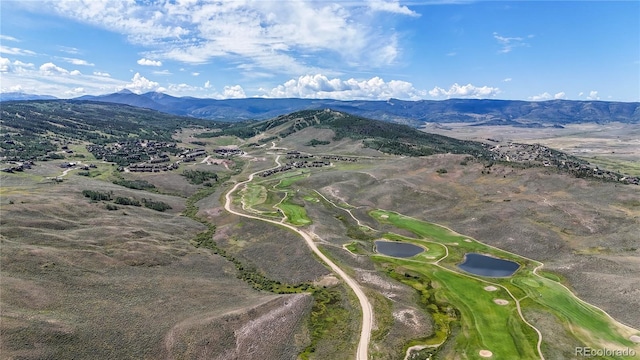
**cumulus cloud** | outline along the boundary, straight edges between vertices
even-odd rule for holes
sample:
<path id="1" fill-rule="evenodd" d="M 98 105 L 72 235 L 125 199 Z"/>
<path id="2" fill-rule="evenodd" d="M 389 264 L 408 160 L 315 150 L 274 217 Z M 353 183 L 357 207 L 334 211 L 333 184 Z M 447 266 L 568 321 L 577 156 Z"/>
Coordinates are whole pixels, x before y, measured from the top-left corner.
<path id="1" fill-rule="evenodd" d="M 478 87 L 471 84 L 464 85 L 462 86 L 456 83 L 455 83 L 447 90 L 437 86 L 428 92 L 431 97 L 438 98 L 489 98 L 494 97 L 500 92 L 500 88 L 486 86 Z"/>
<path id="2" fill-rule="evenodd" d="M 405 6 L 400 5 L 398 0 L 384 1 L 386 0 L 369 0 L 368 3 L 369 8 L 374 11 L 379 11 L 392 13 L 411 16 L 414 17 L 418 17 L 421 15 Z"/>
<path id="3" fill-rule="evenodd" d="M 137 62 L 139 65 L 148 66 L 153 66 L 157 67 L 162 66 L 162 62 L 161 61 L 146 59 L 147 58 L 142 58 L 137 61 Z"/>
<path id="4" fill-rule="evenodd" d="M 93 74 L 93 75 L 103 77 L 111 77 L 111 75 L 109 73 L 105 72 L 94 71 Z"/>
<path id="5" fill-rule="evenodd" d="M 555 100 L 566 99 L 566 94 L 563 92 L 559 92 L 553 95 L 547 92 L 543 92 L 543 93 L 537 95 L 531 96 L 527 99 L 534 101 L 543 101 L 555 99 Z"/>
<path id="6" fill-rule="evenodd" d="M 135 93 L 140 94 L 146 92 L 155 91 L 159 91 L 163 90 L 158 83 L 150 80 L 142 76 L 138 73 L 136 73 L 131 80 L 131 82 L 125 85 L 124 88 L 129 90 Z"/>
<path id="7" fill-rule="evenodd" d="M 0 72 L 9 72 L 11 66 L 11 62 L 8 58 L 0 57 Z"/>
<path id="8" fill-rule="evenodd" d="M 226 98 L 246 98 L 246 95 L 243 89 L 240 85 L 234 85 L 232 86 L 225 86 L 223 92 L 223 97 Z"/>
<path id="9" fill-rule="evenodd" d="M 598 95 L 598 91 L 592 91 L 594 90 L 590 91 L 588 97 L 587 95 L 587 100 L 600 100 L 600 97 Z"/>
<path id="10" fill-rule="evenodd" d="M 499 35 L 497 32 L 493 32 L 493 36 L 501 46 L 501 49 L 497 52 L 502 53 L 507 53 L 511 52 L 514 48 L 519 47 L 526 47 L 530 45 L 525 42 L 525 38 L 521 37 L 508 37 Z M 528 35 L 527 38 L 533 38 L 533 35 Z"/>
<path id="11" fill-rule="evenodd" d="M 39 68 L 40 71 L 45 75 L 64 75 L 69 74 L 69 71 L 63 68 L 58 66 L 51 62 L 47 62 L 49 63 L 42 64 Z"/>
<path id="12" fill-rule="evenodd" d="M 204 85 L 204 88 L 207 89 L 211 88 L 212 87 L 210 82 L 211 81 L 207 80 Z"/>
<path id="13" fill-rule="evenodd" d="M 34 68 L 34 63 L 25 63 L 21 61 L 17 60 L 11 62 L 11 60 L 7 58 L 0 57 L 0 72 L 5 73 L 11 72 L 14 73 L 21 73 Z"/>
<path id="14" fill-rule="evenodd" d="M 397 80 L 393 80 L 386 82 L 377 76 L 367 80 L 357 80 L 352 78 L 347 80 L 336 78 L 331 79 L 321 74 L 300 76 L 298 79 L 292 79 L 268 91 L 265 91 L 265 97 L 280 98 L 289 98 L 293 97 L 302 98 L 327 98 L 340 100 L 357 99 L 385 100 L 391 98 L 414 100 L 421 99 L 427 92 L 415 89 L 411 83 Z"/>

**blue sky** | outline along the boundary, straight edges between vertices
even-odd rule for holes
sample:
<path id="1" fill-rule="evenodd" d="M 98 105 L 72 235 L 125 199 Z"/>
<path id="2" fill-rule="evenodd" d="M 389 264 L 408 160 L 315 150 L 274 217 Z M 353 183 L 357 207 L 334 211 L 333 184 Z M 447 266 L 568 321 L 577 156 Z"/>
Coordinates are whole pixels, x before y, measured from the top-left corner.
<path id="1" fill-rule="evenodd" d="M 282 0 L 262 1 L 136 0 L 120 1 L 86 0 L 22 1 L 2 0 L 0 4 L 0 84 L 2 92 L 17 91 L 68 98 L 89 94 L 96 95 L 127 89 L 137 93 L 158 91 L 173 95 L 215 98 L 284 97 L 385 100 L 392 97 L 406 100 L 460 98 L 539 100 L 563 99 L 590 100 L 640 101 L 640 1 L 634 1 L 418 1 L 379 0 L 357 1 L 310 1 Z"/>

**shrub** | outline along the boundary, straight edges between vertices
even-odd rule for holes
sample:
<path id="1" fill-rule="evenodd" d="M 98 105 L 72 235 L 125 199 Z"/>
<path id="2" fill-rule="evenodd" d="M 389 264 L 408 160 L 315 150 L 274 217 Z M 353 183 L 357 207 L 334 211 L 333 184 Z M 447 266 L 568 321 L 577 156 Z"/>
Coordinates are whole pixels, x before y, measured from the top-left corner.
<path id="1" fill-rule="evenodd" d="M 137 199 L 125 197 L 116 197 L 114 201 L 117 204 L 129 206 L 141 206 L 141 203 Z"/>
<path id="2" fill-rule="evenodd" d="M 436 171 L 436 172 L 440 174 L 444 174 L 448 172 L 446 169 L 442 168 L 441 168 Z"/>
<path id="3" fill-rule="evenodd" d="M 113 181 L 114 184 L 122 186 L 133 189 L 140 190 L 155 189 L 154 185 L 145 180 L 130 180 L 121 179 Z"/>
<path id="4" fill-rule="evenodd" d="M 110 192 L 105 192 L 90 190 L 83 190 L 82 193 L 84 196 L 89 198 L 94 201 L 100 201 L 104 200 L 109 201 L 112 199 L 112 193 Z"/>
<path id="5" fill-rule="evenodd" d="M 143 197 L 142 201 L 145 207 L 158 211 L 163 212 L 166 210 L 173 208 L 168 204 L 161 201 L 155 201 L 151 199 L 144 199 Z"/>
<path id="6" fill-rule="evenodd" d="M 105 207 L 107 210 L 111 211 L 118 210 L 118 207 L 112 204 L 108 203 L 107 203 Z"/>
<path id="7" fill-rule="evenodd" d="M 312 146 L 314 147 L 317 145 L 326 145 L 330 144 L 330 141 L 320 140 L 314 138 L 304 145 L 308 146 Z"/>
<path id="8" fill-rule="evenodd" d="M 208 180 L 212 180 L 217 183 L 218 176 L 215 172 L 203 170 L 185 170 L 182 175 L 186 177 L 192 184 L 198 185 L 203 183 Z"/>

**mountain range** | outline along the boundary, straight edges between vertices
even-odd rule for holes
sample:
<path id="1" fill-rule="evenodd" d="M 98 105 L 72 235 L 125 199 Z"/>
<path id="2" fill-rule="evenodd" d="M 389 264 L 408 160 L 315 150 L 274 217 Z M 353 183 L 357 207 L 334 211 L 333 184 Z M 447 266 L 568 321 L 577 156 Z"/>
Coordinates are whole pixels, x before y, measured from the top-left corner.
<path id="1" fill-rule="evenodd" d="M 263 120 L 302 110 L 331 109 L 369 118 L 405 124 L 418 128 L 426 123 L 444 123 L 461 122 L 477 125 L 507 125 L 523 127 L 533 127 L 562 126 L 567 124 L 591 122 L 600 123 L 618 122 L 631 123 L 640 123 L 640 102 L 583 101 L 565 100 L 534 101 L 473 99 L 452 99 L 435 101 L 431 100 L 409 101 L 394 99 L 383 101 L 360 100 L 344 101 L 328 99 L 271 98 L 251 98 L 218 100 L 214 99 L 187 97 L 176 97 L 162 93 L 154 92 L 136 94 L 127 90 L 115 93 L 96 96 L 87 95 L 73 99 L 124 104 L 151 109 L 167 113 L 204 119 L 228 121 Z M 52 98 L 18 93 L 2 93 L 1 101 L 48 99 Z"/>

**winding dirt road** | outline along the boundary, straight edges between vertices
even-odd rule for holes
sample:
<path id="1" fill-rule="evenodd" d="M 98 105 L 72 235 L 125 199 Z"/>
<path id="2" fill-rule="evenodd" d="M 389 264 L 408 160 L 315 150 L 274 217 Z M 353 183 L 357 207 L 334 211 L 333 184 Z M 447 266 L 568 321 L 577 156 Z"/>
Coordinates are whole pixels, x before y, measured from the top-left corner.
<path id="1" fill-rule="evenodd" d="M 332 261 L 321 252 L 310 235 L 303 231 L 291 225 L 281 222 L 243 213 L 236 211 L 231 208 L 232 200 L 232 195 L 239 187 L 252 181 L 255 175 L 265 170 L 261 170 L 251 174 L 247 180 L 237 183 L 225 196 L 225 209 L 229 212 L 236 215 L 266 222 L 285 227 L 299 234 L 305 241 L 308 247 L 346 283 L 353 291 L 356 295 L 360 303 L 362 310 L 362 321 L 360 338 L 356 355 L 356 360 L 368 360 L 368 349 L 373 323 L 373 309 L 362 289 L 355 280 L 354 280 Z M 279 155 L 274 159 L 278 165 L 276 167 L 280 166 Z"/>

